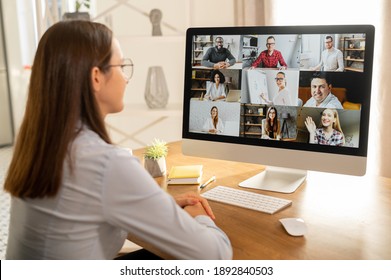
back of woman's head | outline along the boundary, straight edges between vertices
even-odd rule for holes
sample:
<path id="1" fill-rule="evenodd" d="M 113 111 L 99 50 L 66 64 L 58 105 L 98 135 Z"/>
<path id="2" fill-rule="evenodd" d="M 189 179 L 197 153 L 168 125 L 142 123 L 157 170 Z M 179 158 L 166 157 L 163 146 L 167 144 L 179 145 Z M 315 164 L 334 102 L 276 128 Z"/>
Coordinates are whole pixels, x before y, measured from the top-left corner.
<path id="1" fill-rule="evenodd" d="M 85 124 L 107 142 L 110 141 L 91 86 L 91 74 L 93 66 L 97 66 L 101 69 L 108 65 L 111 57 L 112 33 L 108 28 L 101 24 L 87 21 L 64 21 L 55 24 L 48 29 L 40 40 L 32 67 L 26 111 L 17 140 L 13 157 L 4 188 L 13 195 L 20 197 L 37 197 L 52 196 L 57 193 L 61 181 L 63 164 L 69 145 L 77 135 L 77 127 L 80 122 Z"/>
<path id="2" fill-rule="evenodd" d="M 49 28 L 40 41 L 33 65 L 30 86 L 28 107 L 33 105 L 33 108 L 27 108 L 34 110 L 36 114 L 49 114 L 50 117 L 55 112 L 57 126 L 65 126 L 71 122 L 75 122 L 76 118 L 88 123 L 95 122 L 92 115 L 99 114 L 98 108 L 93 95 L 90 76 L 92 67 L 97 66 L 101 68 L 109 63 L 111 56 L 112 33 L 108 28 L 101 24 L 84 21 L 64 21 L 56 24 Z M 52 118 L 47 118 L 48 122 Z"/>

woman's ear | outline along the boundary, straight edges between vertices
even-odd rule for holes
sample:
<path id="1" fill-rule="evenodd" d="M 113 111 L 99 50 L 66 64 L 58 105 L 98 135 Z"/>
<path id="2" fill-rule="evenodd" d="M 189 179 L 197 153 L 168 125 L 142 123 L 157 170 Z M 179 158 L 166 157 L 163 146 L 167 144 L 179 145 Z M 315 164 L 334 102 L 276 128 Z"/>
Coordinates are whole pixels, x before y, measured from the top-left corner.
<path id="1" fill-rule="evenodd" d="M 103 81 L 103 76 L 101 70 L 97 67 L 93 67 L 91 71 L 91 84 L 94 91 L 94 92 L 98 92 L 101 89 Z"/>

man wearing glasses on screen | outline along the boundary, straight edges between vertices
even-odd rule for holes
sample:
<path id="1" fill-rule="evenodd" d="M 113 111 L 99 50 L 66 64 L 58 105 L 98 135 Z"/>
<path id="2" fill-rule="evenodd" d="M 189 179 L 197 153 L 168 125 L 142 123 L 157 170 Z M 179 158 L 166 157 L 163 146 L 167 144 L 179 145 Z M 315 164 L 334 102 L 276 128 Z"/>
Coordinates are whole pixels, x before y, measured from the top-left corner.
<path id="1" fill-rule="evenodd" d="M 280 51 L 276 50 L 275 49 L 275 39 L 273 36 L 269 36 L 266 41 L 266 45 L 267 49 L 261 52 L 257 58 L 252 64 L 250 69 L 254 69 L 259 66 L 263 68 L 277 68 L 280 70 L 287 69 L 287 65 Z M 277 65 L 280 64 L 280 66 Z"/>
<path id="2" fill-rule="evenodd" d="M 334 48 L 333 44 L 333 40 L 332 36 L 328 35 L 327 35 L 324 40 L 325 46 L 325 50 L 322 52 L 321 59 L 320 63 L 314 67 L 311 68 L 311 70 L 318 71 L 333 71 L 340 72 L 344 71 L 343 55 L 341 51 L 338 49 Z"/>

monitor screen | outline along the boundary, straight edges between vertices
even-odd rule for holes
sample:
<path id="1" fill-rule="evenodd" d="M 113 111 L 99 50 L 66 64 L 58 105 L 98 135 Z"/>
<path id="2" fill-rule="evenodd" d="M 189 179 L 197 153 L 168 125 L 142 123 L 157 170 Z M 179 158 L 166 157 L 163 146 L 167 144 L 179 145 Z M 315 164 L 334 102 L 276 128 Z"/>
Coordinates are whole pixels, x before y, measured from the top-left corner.
<path id="1" fill-rule="evenodd" d="M 191 28 L 187 30 L 183 114 L 183 153 L 189 155 L 255 163 L 278 167 L 341 173 L 355 175 L 365 175 L 368 140 L 374 37 L 374 27 L 367 25 L 341 25 L 337 26 L 300 26 Z"/>

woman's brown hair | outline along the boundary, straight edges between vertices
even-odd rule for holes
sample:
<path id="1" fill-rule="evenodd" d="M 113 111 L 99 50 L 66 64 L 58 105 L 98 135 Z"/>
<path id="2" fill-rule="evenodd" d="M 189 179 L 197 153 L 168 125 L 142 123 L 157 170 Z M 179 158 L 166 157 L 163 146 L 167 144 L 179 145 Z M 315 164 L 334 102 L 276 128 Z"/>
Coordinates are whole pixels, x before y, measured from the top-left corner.
<path id="1" fill-rule="evenodd" d="M 14 196 L 22 198 L 33 198 L 52 197 L 56 195 L 61 183 L 64 163 L 68 149 L 83 124 L 95 132 L 107 143 L 111 143 L 107 131 L 91 86 L 91 69 L 96 66 L 103 70 L 108 65 L 111 58 L 112 32 L 102 24 L 85 21 L 62 21 L 50 27 L 45 33 L 39 42 L 32 68 L 25 114 L 15 146 L 13 156 L 4 185 L 4 189 Z"/>
<path id="2" fill-rule="evenodd" d="M 268 132 L 272 132 L 277 133 L 280 129 L 280 125 L 278 119 L 277 110 L 276 108 L 272 106 L 273 107 L 269 107 L 267 111 L 266 116 L 265 130 Z M 269 115 L 270 111 L 271 111 L 274 110 L 275 114 L 274 124 L 272 126 L 271 121 Z"/>
<path id="3" fill-rule="evenodd" d="M 212 117 L 213 123 L 215 129 L 217 128 L 218 118 L 218 108 L 215 106 L 213 106 L 210 111 L 212 113 L 213 110 L 216 109 L 216 116 L 214 117 Z"/>

